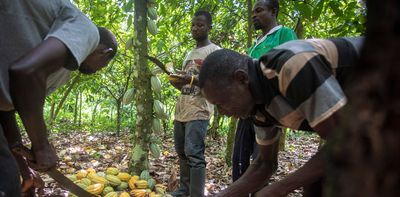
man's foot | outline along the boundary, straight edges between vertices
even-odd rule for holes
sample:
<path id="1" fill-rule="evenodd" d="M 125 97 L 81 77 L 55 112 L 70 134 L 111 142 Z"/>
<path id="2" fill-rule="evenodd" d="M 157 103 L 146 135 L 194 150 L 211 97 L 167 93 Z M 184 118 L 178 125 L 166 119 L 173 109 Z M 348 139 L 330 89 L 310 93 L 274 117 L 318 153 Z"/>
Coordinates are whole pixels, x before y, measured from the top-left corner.
<path id="1" fill-rule="evenodd" d="M 33 146 L 32 147 L 32 153 L 33 151 L 35 161 L 33 162 L 28 162 L 30 167 L 35 170 L 38 171 L 44 172 L 56 166 L 56 165 L 58 161 L 58 157 L 54 149 L 50 144 L 45 144 L 47 145 Z"/>

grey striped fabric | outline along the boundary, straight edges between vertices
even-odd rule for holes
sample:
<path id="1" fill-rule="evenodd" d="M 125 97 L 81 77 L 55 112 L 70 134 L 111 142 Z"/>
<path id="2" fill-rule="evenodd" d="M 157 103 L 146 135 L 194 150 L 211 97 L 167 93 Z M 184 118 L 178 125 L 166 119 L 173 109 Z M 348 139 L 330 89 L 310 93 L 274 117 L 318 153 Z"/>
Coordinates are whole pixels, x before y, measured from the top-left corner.
<path id="1" fill-rule="evenodd" d="M 254 111 L 254 121 L 257 126 L 269 126 L 273 125 L 300 130 L 310 130 L 317 125 L 328 118 L 347 103 L 347 99 L 342 89 L 347 77 L 351 72 L 352 66 L 357 59 L 364 38 L 359 38 L 340 38 L 324 40 L 320 39 L 298 40 L 288 42 L 275 48 L 260 58 L 259 62 L 249 66 L 249 74 L 258 79 L 259 86 L 252 84 L 252 92 L 263 100 L 263 105 L 257 105 Z"/>

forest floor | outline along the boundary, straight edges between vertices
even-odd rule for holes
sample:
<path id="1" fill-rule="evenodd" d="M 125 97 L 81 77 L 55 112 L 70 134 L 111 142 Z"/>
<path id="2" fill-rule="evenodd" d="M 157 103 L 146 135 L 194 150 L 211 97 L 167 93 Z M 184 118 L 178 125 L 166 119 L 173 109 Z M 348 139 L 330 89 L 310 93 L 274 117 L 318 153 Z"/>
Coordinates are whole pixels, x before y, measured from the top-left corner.
<path id="1" fill-rule="evenodd" d="M 119 138 L 114 134 L 100 133 L 92 134 L 80 132 L 74 133 L 59 133 L 51 135 L 51 141 L 56 148 L 60 159 L 59 170 L 65 174 L 73 174 L 82 169 L 86 169 L 92 167 L 98 171 L 104 171 L 108 167 L 116 167 L 123 171 L 127 171 L 130 152 L 132 146 L 128 134 L 122 134 Z M 285 151 L 281 151 L 279 155 L 279 167 L 277 172 L 272 178 L 274 181 L 282 179 L 282 177 L 295 170 L 305 163 L 317 150 L 319 142 L 319 138 L 313 134 L 302 132 L 288 132 Z M 206 184 L 206 193 L 209 197 L 230 185 L 231 181 L 231 168 L 225 162 L 224 158 L 225 144 L 225 140 L 216 140 L 208 138 L 206 144 L 207 177 Z M 174 150 L 173 141 L 171 138 L 165 138 L 161 147 L 161 156 L 156 159 L 150 157 L 151 168 L 149 173 L 159 182 L 169 186 L 171 190 L 178 185 L 179 171 L 178 158 Z M 53 180 L 45 174 L 40 174 L 45 182 L 45 186 L 44 190 L 39 192 L 38 196 L 68 196 L 68 192 L 63 189 Z M 301 196 L 301 188 L 288 196 L 294 197 Z"/>

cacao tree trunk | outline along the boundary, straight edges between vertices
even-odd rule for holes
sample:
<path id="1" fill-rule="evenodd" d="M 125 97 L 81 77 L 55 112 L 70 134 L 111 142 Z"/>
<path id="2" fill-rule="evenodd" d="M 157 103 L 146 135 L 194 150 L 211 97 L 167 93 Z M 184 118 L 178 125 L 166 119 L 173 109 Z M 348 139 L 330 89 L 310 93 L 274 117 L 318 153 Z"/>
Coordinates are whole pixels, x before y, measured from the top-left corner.
<path id="1" fill-rule="evenodd" d="M 225 154 L 225 161 L 228 166 L 231 166 L 232 164 L 232 157 L 234 144 L 236 129 L 238 120 L 232 117 L 231 116 L 228 130 L 227 141 L 227 142 Z"/>
<path id="2" fill-rule="evenodd" d="M 356 67 L 355 84 L 348 91 L 349 103 L 340 115 L 343 123 L 338 130 L 339 134 L 330 146 L 329 150 L 331 161 L 328 167 L 329 178 L 326 196 L 340 196 L 368 197 L 377 196 L 394 197 L 400 196 L 400 123 L 400 64 L 399 60 L 400 36 L 400 2 L 396 0 L 385 0 L 379 1 L 367 0 L 367 25 L 366 40 L 361 55 L 361 59 Z"/>
<path id="3" fill-rule="evenodd" d="M 134 72 L 134 83 L 136 88 L 135 101 L 137 113 L 136 124 L 133 128 L 136 130 L 133 143 L 134 147 L 132 151 L 132 157 L 130 161 L 130 170 L 137 174 L 138 174 L 143 170 L 149 168 L 149 162 L 148 158 L 149 144 L 151 132 L 151 127 L 153 115 L 152 109 L 153 101 L 150 79 L 151 77 L 151 73 L 148 67 L 146 56 L 148 52 L 147 33 L 147 6 L 148 2 L 145 0 L 134 0 L 134 6 L 135 4 L 134 13 L 135 13 L 134 20 L 135 34 L 137 35 L 137 39 L 140 43 L 136 50 L 137 55 L 135 59 L 136 63 L 136 69 Z"/>
<path id="4" fill-rule="evenodd" d="M 213 139 L 217 139 L 219 137 L 218 130 L 220 126 L 220 121 L 222 117 L 218 112 L 218 111 L 215 107 L 214 110 L 214 114 L 212 123 L 210 124 L 211 126 L 208 132 L 210 134 L 207 134 L 213 138 Z"/>

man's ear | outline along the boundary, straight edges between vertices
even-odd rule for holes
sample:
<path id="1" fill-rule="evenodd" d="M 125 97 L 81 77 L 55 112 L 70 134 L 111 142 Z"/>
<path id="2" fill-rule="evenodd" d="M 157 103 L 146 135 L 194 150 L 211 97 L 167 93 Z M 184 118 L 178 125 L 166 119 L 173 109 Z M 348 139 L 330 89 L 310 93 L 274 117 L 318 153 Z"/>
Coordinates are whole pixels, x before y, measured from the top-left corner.
<path id="1" fill-rule="evenodd" d="M 104 48 L 106 49 L 102 49 L 101 53 L 105 55 L 106 54 L 108 54 L 112 52 L 114 50 L 111 48 Z"/>
<path id="2" fill-rule="evenodd" d="M 243 84 L 249 84 L 249 79 L 248 74 L 245 70 L 241 69 L 237 69 L 234 73 L 234 80 L 239 82 Z"/>

